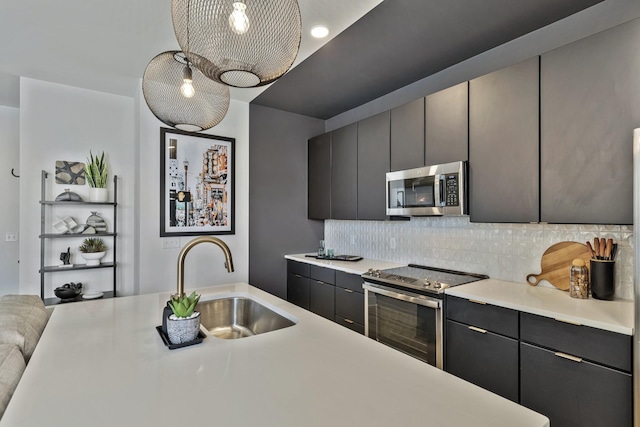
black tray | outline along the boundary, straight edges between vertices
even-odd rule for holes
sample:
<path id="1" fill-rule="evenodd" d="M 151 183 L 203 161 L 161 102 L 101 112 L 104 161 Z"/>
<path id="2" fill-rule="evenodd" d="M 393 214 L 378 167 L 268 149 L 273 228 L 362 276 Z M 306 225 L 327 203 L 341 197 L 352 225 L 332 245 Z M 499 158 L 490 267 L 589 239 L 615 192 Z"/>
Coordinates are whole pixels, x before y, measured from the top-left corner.
<path id="1" fill-rule="evenodd" d="M 324 260 L 350 261 L 352 262 L 359 261 L 363 259 L 361 256 L 351 255 L 335 255 L 332 257 L 325 256 L 311 255 L 304 255 L 307 257 L 319 259 Z"/>
<path id="2" fill-rule="evenodd" d="M 157 326 L 156 329 L 163 341 L 165 345 L 171 350 L 175 349 L 189 346 L 201 343 L 206 336 L 201 330 L 198 333 L 197 338 L 191 341 L 178 344 L 172 344 L 169 339 L 167 335 L 162 330 L 162 326 Z"/>

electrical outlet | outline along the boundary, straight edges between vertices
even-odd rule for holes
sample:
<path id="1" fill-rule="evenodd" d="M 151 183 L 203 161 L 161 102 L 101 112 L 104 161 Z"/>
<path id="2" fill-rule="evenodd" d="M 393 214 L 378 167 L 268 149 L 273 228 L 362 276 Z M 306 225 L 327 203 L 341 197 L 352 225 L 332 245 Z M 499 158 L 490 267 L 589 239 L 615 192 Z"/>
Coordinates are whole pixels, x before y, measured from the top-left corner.
<path id="1" fill-rule="evenodd" d="M 14 232 L 7 232 L 6 234 L 5 241 L 10 242 L 14 242 L 18 241 L 18 233 Z"/>
<path id="2" fill-rule="evenodd" d="M 163 238 L 162 241 L 162 248 L 165 249 L 179 248 L 180 247 L 180 243 L 179 238 Z"/>
<path id="3" fill-rule="evenodd" d="M 390 249 L 396 249 L 396 239 L 395 237 L 391 237 L 389 240 L 389 243 Z"/>

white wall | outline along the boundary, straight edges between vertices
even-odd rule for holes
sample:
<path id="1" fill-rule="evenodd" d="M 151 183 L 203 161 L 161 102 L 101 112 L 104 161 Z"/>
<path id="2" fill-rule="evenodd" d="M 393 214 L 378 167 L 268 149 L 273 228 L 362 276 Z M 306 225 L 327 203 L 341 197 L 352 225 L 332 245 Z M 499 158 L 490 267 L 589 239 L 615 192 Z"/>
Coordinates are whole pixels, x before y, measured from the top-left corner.
<path id="1" fill-rule="evenodd" d="M 212 244 L 202 244 L 192 249 L 187 256 L 185 266 L 185 289 L 208 285 L 230 283 L 238 281 L 248 281 L 248 238 L 249 132 L 249 103 L 232 100 L 227 115 L 219 124 L 205 133 L 226 137 L 235 138 L 235 234 L 218 236 L 228 245 L 232 252 L 235 269 L 235 273 L 228 273 L 224 267 L 223 253 Z M 140 181 L 140 220 L 138 229 L 140 246 L 139 280 L 134 291 L 141 294 L 163 291 L 171 291 L 176 289 L 178 248 L 163 249 L 163 241 L 168 239 L 159 237 L 160 159 L 160 127 L 167 127 L 154 116 L 148 108 L 140 91 L 139 113 L 140 121 L 140 161 L 139 165 Z M 179 247 L 184 246 L 193 236 L 179 237 Z"/>
<path id="2" fill-rule="evenodd" d="M 85 162 L 91 149 L 94 153 L 105 151 L 111 173 L 119 176 L 118 199 L 118 289 L 124 294 L 132 294 L 134 290 L 134 200 L 137 141 L 135 129 L 136 115 L 133 98 L 120 96 L 25 78 L 21 78 L 20 85 L 20 237 L 20 293 L 40 294 L 39 262 L 40 244 L 40 186 L 41 169 L 51 173 L 47 185 L 46 198 L 51 201 L 58 194 L 69 188 L 88 200 L 88 186 L 55 185 L 55 160 L 67 160 Z M 111 270 L 104 269 L 88 272 L 78 271 L 47 274 L 45 284 L 45 297 L 53 296 L 53 288 L 69 281 L 82 282 L 91 290 L 109 290 L 111 285 Z M 80 238 L 48 240 L 50 249 L 46 254 L 46 265 L 56 265 L 62 247 L 71 246 L 73 263 L 78 256 L 77 247 L 80 243 Z M 74 211 L 63 211 L 72 207 L 64 207 L 51 212 L 46 226 L 50 227 L 55 214 L 69 214 L 83 224 L 91 211 L 84 207 L 76 207 Z M 110 222 L 110 209 L 96 209 Z"/>
<path id="3" fill-rule="evenodd" d="M 19 206 L 17 202 L 20 194 L 20 179 L 13 177 L 10 172 L 13 168 L 16 174 L 20 176 L 19 151 L 19 109 L 10 107 L 0 106 L 0 146 L 2 150 L 2 156 L 0 156 L 0 170 L 2 174 L 0 181 L 0 191 L 5 201 L 5 208 L 0 210 L 0 250 L 0 295 L 19 292 L 19 242 L 5 242 L 5 236 L 7 232 L 19 234 Z"/>

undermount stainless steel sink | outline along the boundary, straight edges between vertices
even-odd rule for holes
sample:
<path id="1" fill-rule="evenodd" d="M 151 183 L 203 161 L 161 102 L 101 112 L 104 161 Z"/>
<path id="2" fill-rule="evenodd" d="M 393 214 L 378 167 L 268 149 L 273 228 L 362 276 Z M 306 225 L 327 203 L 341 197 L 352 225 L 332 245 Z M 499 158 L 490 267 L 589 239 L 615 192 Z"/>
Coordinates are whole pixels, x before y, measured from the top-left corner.
<path id="1" fill-rule="evenodd" d="M 277 313 L 256 301 L 250 298 L 239 296 L 199 302 L 195 309 L 201 313 L 201 324 L 210 334 L 223 339 L 237 339 L 265 333 L 295 325 L 293 321 Z"/>

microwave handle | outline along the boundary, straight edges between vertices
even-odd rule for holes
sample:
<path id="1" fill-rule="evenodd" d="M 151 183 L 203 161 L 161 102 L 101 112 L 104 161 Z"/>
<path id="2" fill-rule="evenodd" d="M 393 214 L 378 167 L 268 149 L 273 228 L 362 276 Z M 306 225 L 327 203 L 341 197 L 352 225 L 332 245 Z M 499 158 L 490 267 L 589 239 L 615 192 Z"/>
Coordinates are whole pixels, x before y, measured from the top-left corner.
<path id="1" fill-rule="evenodd" d="M 434 192 L 437 197 L 438 203 L 437 201 L 436 206 L 445 206 L 444 193 L 444 185 L 445 187 L 444 179 L 444 175 L 440 174 L 434 176 Z"/>

